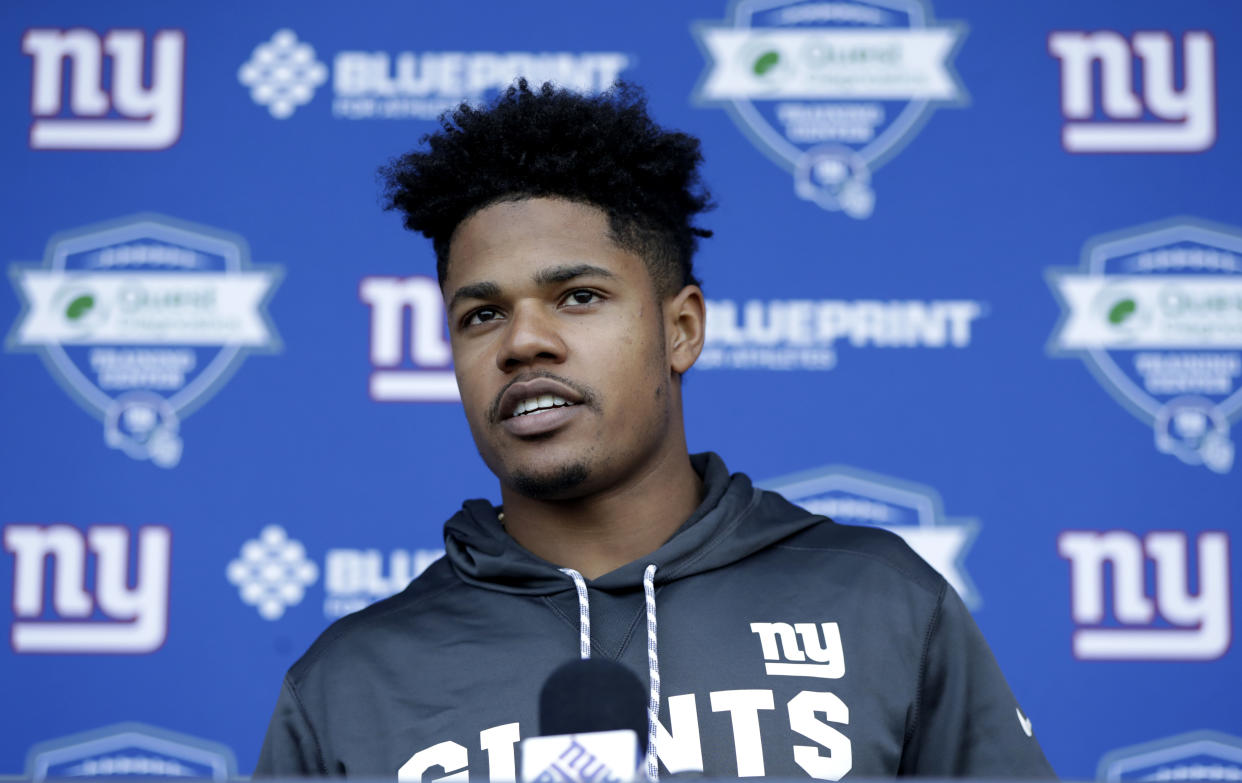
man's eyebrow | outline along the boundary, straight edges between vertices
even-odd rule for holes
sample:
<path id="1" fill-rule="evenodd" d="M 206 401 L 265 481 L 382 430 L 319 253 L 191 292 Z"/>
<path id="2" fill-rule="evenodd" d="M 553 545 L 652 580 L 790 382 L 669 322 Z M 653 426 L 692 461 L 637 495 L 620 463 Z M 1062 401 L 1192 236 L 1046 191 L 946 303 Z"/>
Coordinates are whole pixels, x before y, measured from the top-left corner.
<path id="1" fill-rule="evenodd" d="M 588 264 L 576 264 L 551 267 L 539 270 L 534 276 L 534 282 L 540 285 L 548 285 L 564 283 L 582 276 L 595 276 L 607 278 L 615 278 L 615 274 L 607 269 Z"/>
<path id="2" fill-rule="evenodd" d="M 500 295 L 501 289 L 497 283 L 490 281 L 481 281 L 461 286 L 456 290 L 450 300 L 448 307 L 450 311 L 463 299 L 481 299 L 494 298 Z"/>
<path id="3" fill-rule="evenodd" d="M 615 274 L 607 269 L 593 265 L 585 264 L 562 265 L 541 269 L 532 277 L 537 285 L 555 285 L 585 276 L 595 276 L 607 278 L 616 278 Z M 467 299 L 487 299 L 499 297 L 502 292 L 501 286 L 492 281 L 480 281 L 461 286 L 453 294 L 449 301 L 448 307 L 450 311 L 461 301 Z"/>

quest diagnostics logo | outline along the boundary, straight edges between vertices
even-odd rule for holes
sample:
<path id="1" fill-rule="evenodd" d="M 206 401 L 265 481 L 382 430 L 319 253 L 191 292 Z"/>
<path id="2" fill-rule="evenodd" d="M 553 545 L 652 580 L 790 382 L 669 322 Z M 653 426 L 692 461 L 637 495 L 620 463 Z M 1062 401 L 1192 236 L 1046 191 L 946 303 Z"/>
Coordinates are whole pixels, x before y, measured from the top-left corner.
<path id="1" fill-rule="evenodd" d="M 431 120 L 463 103 L 481 101 L 525 77 L 535 86 L 549 81 L 577 91 L 598 92 L 608 89 L 631 64 L 629 56 L 621 52 L 421 51 L 392 52 L 367 48 L 340 50 L 330 55 L 331 66 L 320 61 L 313 45 L 299 40 L 295 31 L 285 28 L 255 47 L 249 59 L 239 67 L 238 78 L 256 104 L 266 107 L 273 118 L 289 119 L 299 107 L 311 103 L 318 88 L 330 81 L 332 96 L 331 114 L 338 119 L 410 119 Z"/>
<path id="2" fill-rule="evenodd" d="M 693 31 L 709 64 L 694 93 L 700 105 L 724 108 L 762 151 L 793 174 L 795 194 L 830 211 L 840 211 L 857 219 L 871 216 L 876 198 L 870 182 L 873 173 L 893 158 L 913 138 L 937 107 L 965 105 L 968 96 L 951 64 L 965 33 L 964 24 L 936 24 L 930 6 L 921 0 L 845 0 L 807 3 L 802 0 L 734 0 L 727 20 L 698 23 Z"/>
<path id="3" fill-rule="evenodd" d="M 881 527 L 901 536 L 914 551 L 941 574 L 971 609 L 978 609 L 982 600 L 964 566 L 965 555 L 978 533 L 979 524 L 975 519 L 945 517 L 939 494 L 930 487 L 845 466 L 827 466 L 762 482 L 762 488 L 777 492 L 811 512 L 829 517 L 840 523 Z"/>
<path id="4" fill-rule="evenodd" d="M 1177 218 L 1096 237 L 1085 243 L 1079 268 L 1048 270 L 1048 282 L 1062 306 L 1062 316 L 1047 347 L 1050 355 L 1080 357 L 1100 382 L 1133 414 L 1153 427 L 1156 448 L 1190 465 L 1203 465 L 1216 473 L 1230 472 L 1236 450 L 1228 432 L 1242 410 L 1242 229 L 1189 218 Z"/>
<path id="5" fill-rule="evenodd" d="M 282 274 L 279 266 L 252 267 L 246 241 L 237 235 L 149 213 L 58 234 L 48 242 L 43 264 L 14 264 L 9 273 L 24 307 L 7 339 L 7 350 L 38 352 L 51 373 L 81 406 L 104 423 L 104 443 L 134 458 L 168 468 L 178 465 L 182 452 L 180 421 L 212 397 L 250 352 L 276 352 L 281 342 L 267 315 L 266 304 Z"/>
<path id="6" fill-rule="evenodd" d="M 140 723 L 129 722 L 104 727 L 91 731 L 42 742 L 31 748 L 28 754 L 25 777 L 33 782 L 53 779 L 115 777 L 131 778 L 142 777 L 203 779 L 227 781 L 236 779 L 237 769 L 235 757 L 231 749 L 222 744 Z"/>
<path id="7" fill-rule="evenodd" d="M 1216 731 L 1202 730 L 1168 737 L 1111 751 L 1102 757 L 1098 765 L 1097 780 L 1112 783 L 1135 781 L 1233 781 L 1242 780 L 1242 738 Z"/>

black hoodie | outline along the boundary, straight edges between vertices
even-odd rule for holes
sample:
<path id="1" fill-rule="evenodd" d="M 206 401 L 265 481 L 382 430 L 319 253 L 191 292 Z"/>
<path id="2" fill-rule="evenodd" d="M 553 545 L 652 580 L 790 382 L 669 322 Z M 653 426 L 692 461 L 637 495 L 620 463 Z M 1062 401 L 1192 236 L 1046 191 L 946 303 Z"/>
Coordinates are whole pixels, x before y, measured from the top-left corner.
<path id="1" fill-rule="evenodd" d="M 446 554 L 401 593 L 333 623 L 287 673 L 255 775 L 342 775 L 421 780 L 426 778 L 512 780 L 517 740 L 536 735 L 539 688 L 553 669 L 580 654 L 581 610 L 589 616 L 589 655 L 617 660 L 660 689 L 656 737 L 660 776 L 686 772 L 711 777 L 890 777 L 896 775 L 1007 777 L 1055 777 L 981 634 L 953 589 L 896 536 L 880 529 L 839 525 L 752 486 L 745 474 L 729 475 L 721 459 L 708 453 L 691 458 L 705 485 L 704 502 L 668 542 L 648 556 L 584 584 L 581 598 L 573 576 L 525 550 L 504 532 L 496 507 L 471 500 L 445 526 Z M 648 624 L 643 578 L 650 568 L 656 622 Z"/>

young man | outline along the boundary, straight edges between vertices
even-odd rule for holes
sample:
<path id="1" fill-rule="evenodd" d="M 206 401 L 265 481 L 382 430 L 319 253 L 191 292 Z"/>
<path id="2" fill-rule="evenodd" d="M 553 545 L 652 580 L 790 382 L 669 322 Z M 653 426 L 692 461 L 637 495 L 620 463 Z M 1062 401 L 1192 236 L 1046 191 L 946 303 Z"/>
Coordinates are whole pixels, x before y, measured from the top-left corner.
<path id="1" fill-rule="evenodd" d="M 681 378 L 698 356 L 704 340 L 704 299 L 690 266 L 698 237 L 709 235 L 691 224 L 710 202 L 698 180 L 698 141 L 654 126 L 637 92 L 625 86 L 595 98 L 521 83 L 484 110 L 460 107 L 422 151 L 408 154 L 386 168 L 389 204 L 434 242 L 462 403 L 477 447 L 500 484 L 502 507 L 471 500 L 445 525 L 446 555 L 400 594 L 335 623 L 288 672 L 255 774 L 513 780 L 517 741 L 535 734 L 538 693 L 549 672 L 578 655 L 619 660 L 652 687 L 647 776 L 686 772 L 712 777 L 888 777 L 896 775 L 1054 777 L 978 629 L 953 590 L 897 537 L 877 529 L 840 526 L 753 486 L 712 454 L 688 455 L 683 429 Z"/>

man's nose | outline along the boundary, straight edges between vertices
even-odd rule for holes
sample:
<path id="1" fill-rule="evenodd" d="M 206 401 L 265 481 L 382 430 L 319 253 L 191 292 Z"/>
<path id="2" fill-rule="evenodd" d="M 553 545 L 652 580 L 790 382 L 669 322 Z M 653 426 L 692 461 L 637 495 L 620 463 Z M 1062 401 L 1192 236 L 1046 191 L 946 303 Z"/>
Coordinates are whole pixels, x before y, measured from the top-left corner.
<path id="1" fill-rule="evenodd" d="M 565 359 L 565 345 L 560 335 L 555 314 L 547 310 L 541 302 L 523 302 L 513 308 L 497 360 L 498 367 L 504 371 L 510 371 L 518 367 L 541 362 L 559 363 Z"/>

